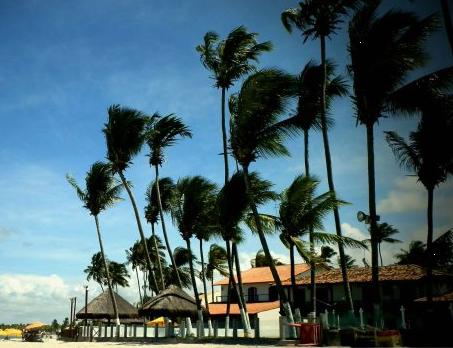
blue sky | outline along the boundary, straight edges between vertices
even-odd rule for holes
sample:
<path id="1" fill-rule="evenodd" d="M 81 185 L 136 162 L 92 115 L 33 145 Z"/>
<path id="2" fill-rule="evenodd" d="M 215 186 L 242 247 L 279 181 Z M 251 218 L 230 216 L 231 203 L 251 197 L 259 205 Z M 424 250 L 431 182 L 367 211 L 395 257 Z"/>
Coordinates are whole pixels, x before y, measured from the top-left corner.
<path id="1" fill-rule="evenodd" d="M 0 107 L 1 127 L 0 148 L 0 313 L 0 322 L 63 319 L 69 307 L 69 297 L 82 295 L 81 287 L 86 283 L 83 271 L 98 248 L 93 220 L 86 212 L 65 180 L 65 174 L 69 173 L 82 183 L 87 170 L 93 161 L 105 159 L 105 143 L 101 130 L 106 121 L 108 105 L 119 104 L 136 108 L 144 112 L 176 113 L 189 125 L 194 134 L 193 140 L 185 140 L 169 150 L 161 173 L 174 179 L 187 175 L 203 175 L 220 184 L 223 180 L 220 134 L 220 94 L 202 65 L 195 47 L 207 31 L 215 30 L 223 37 L 232 29 L 242 24 L 252 31 L 260 33 L 259 40 L 271 40 L 275 50 L 262 56 L 260 67 L 278 67 L 297 74 L 306 62 L 319 57 L 318 42 L 302 43 L 299 33 L 287 34 L 280 22 L 280 13 L 285 9 L 297 5 L 297 1 L 192 1 L 188 2 L 99 0 L 59 1 L 6 0 L 0 3 Z M 404 136 L 415 127 L 416 121 L 384 119 L 376 129 L 376 176 L 378 209 L 382 220 L 395 225 L 400 231 L 400 240 L 425 239 L 425 192 L 415 179 L 407 176 L 398 166 L 382 135 L 383 130 L 396 130 Z M 364 127 L 356 127 L 350 100 L 346 98 L 334 103 L 332 112 L 337 124 L 330 134 L 335 183 L 339 196 L 352 204 L 340 209 L 344 233 L 359 238 L 366 237 L 366 229 L 355 217 L 358 210 L 367 211 L 366 149 Z M 125 251 L 138 237 L 130 203 L 126 200 L 100 216 L 107 254 L 112 259 L 124 262 Z M 302 138 L 286 141 L 293 157 L 258 161 L 252 168 L 274 183 L 277 191 L 284 189 L 303 169 Z M 453 61 L 442 29 L 426 43 L 432 59 L 424 70 L 414 73 L 412 77 L 447 66 Z M 144 207 L 144 191 L 153 177 L 144 151 L 125 174 L 132 183 L 139 206 Z M 438 232 L 453 227 L 453 219 L 449 210 L 452 201 L 453 185 L 448 181 L 436 194 L 435 226 Z M 327 45 L 328 56 L 338 64 L 338 73 L 346 74 L 345 65 L 348 61 L 346 31 L 344 27 Z M 326 191 L 324 156 L 320 134 L 313 133 L 310 146 L 313 172 L 322 180 L 320 192 Z M 401 1 L 397 4 L 426 15 L 439 10 L 437 1 Z M 256 236 L 248 235 L 240 250 L 244 268 L 259 248 Z M 274 236 L 268 240 L 276 256 L 286 261 L 288 253 Z M 393 253 L 406 244 L 384 249 L 385 263 L 391 263 Z M 175 229 L 170 227 L 172 248 L 183 244 Z M 136 289 L 119 290 L 132 301 L 136 301 Z M 333 219 L 330 215 L 325 222 L 326 231 L 334 231 Z M 275 214 L 276 203 L 262 209 Z M 364 252 L 349 251 L 360 261 Z M 93 292 L 99 291 L 94 284 L 89 284 Z M 388 8 L 392 2 L 386 1 L 383 8 Z"/>

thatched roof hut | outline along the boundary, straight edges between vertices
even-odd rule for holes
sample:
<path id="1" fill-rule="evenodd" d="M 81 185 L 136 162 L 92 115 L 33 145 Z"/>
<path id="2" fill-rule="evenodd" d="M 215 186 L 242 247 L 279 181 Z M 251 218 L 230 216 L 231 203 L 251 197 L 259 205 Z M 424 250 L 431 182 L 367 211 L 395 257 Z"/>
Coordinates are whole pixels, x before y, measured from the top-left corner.
<path id="1" fill-rule="evenodd" d="M 80 310 L 76 315 L 76 319 L 102 319 L 115 320 L 113 305 L 108 291 L 105 291 L 88 303 L 87 308 L 87 314 L 85 318 L 85 307 Z M 133 305 L 128 302 L 115 292 L 114 293 L 116 300 L 120 319 L 133 318 L 138 318 L 138 311 Z"/>
<path id="2" fill-rule="evenodd" d="M 140 315 L 147 316 L 153 318 L 164 316 L 173 319 L 185 317 L 197 318 L 197 307 L 195 299 L 178 287 L 174 286 L 170 286 L 169 288 L 163 291 L 143 305 L 139 312 Z M 202 308 L 204 313 L 207 313 L 205 308 Z"/>

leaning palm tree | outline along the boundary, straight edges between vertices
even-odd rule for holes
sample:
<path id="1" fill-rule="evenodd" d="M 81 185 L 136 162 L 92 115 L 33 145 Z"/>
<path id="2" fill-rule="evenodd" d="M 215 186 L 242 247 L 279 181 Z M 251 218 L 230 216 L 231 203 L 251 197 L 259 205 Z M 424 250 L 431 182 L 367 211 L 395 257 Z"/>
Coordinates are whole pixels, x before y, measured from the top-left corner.
<path id="1" fill-rule="evenodd" d="M 327 104 L 327 70 L 326 47 L 325 40 L 335 34 L 338 30 L 340 25 L 343 21 L 343 17 L 355 6 L 358 0 L 306 0 L 299 3 L 299 7 L 288 9 L 282 13 L 281 18 L 284 27 L 291 33 L 293 25 L 301 31 L 305 42 L 309 39 L 315 40 L 319 38 L 320 44 L 320 49 L 322 72 L 321 84 L 320 113 L 321 128 L 324 146 L 327 173 L 328 187 L 331 192 L 335 192 L 328 133 Z M 341 261 L 341 268 L 346 299 L 351 311 L 354 310 L 351 291 L 349 284 L 347 271 L 344 256 L 344 248 L 340 241 L 338 247 Z M 340 217 L 338 208 L 333 209 L 337 237 L 342 237 Z"/>
<path id="2" fill-rule="evenodd" d="M 372 266 L 373 299 L 375 318 L 380 314 L 381 298 L 379 289 L 377 227 L 374 152 L 374 126 L 384 114 L 389 97 L 404 81 L 410 72 L 426 63 L 427 55 L 424 48 L 424 43 L 429 34 L 438 26 L 434 16 L 419 19 L 413 12 L 390 10 L 380 15 L 378 10 L 381 0 L 372 0 L 363 3 L 355 13 L 349 25 L 349 51 L 351 59 L 349 70 L 353 79 L 354 94 L 353 99 L 356 111 L 357 122 L 366 126 L 367 143 L 369 204 Z"/>
<path id="3" fill-rule="evenodd" d="M 272 50 L 272 45 L 269 41 L 261 43 L 256 42 L 257 33 L 251 33 L 243 26 L 239 26 L 229 33 L 226 39 L 219 41 L 219 37 L 217 33 L 210 31 L 205 34 L 203 44 L 198 45 L 196 49 L 200 54 L 202 63 L 213 75 L 212 77 L 215 81 L 215 87 L 221 89 L 221 121 L 223 145 L 224 169 L 225 176 L 224 183 L 228 181 L 229 177 L 227 129 L 225 112 L 226 92 L 239 79 L 255 69 L 252 61 L 257 62 L 260 54 Z"/>
<path id="4" fill-rule="evenodd" d="M 427 261 L 428 270 L 427 274 L 428 286 L 427 296 L 428 302 L 432 302 L 432 269 L 434 264 L 433 245 L 433 209 L 434 191 L 437 186 L 446 181 L 448 175 L 453 173 L 453 153 L 451 137 L 453 130 L 453 96 L 433 98 L 433 103 L 429 109 L 424 110 L 422 119 L 416 131 L 411 132 L 409 144 L 395 132 L 386 132 L 386 138 L 401 166 L 417 174 L 418 179 L 428 191 L 427 218 L 428 231 L 427 236 Z"/>
<path id="5" fill-rule="evenodd" d="M 151 228 L 153 240 L 155 242 L 158 240 L 155 231 L 155 226 L 159 221 L 159 217 L 160 213 L 157 190 L 157 186 L 155 182 L 152 182 L 149 186 L 146 192 L 145 197 L 147 202 L 147 206 L 145 208 L 145 217 L 147 222 L 151 224 Z M 162 208 L 164 212 L 168 213 L 170 210 L 170 202 L 174 187 L 174 184 L 172 179 L 168 177 L 163 178 L 159 179 L 159 189 L 161 201 Z M 159 270 L 162 289 L 166 288 L 165 287 L 161 258 L 157 258 L 157 261 Z M 154 247 L 156 250 L 160 248 L 155 244 Z"/>
<path id="6" fill-rule="evenodd" d="M 214 227 L 212 223 L 213 219 L 215 197 L 216 195 L 216 185 L 208 180 L 200 176 L 184 177 L 177 182 L 171 208 L 172 218 L 186 244 L 187 249 L 192 255 L 191 240 L 196 231 L 207 231 L 205 234 L 209 233 Z M 198 311 L 198 318 L 200 322 L 200 326 L 204 329 L 202 308 L 196 283 L 192 257 L 189 263 L 193 289 Z"/>
<path id="7" fill-rule="evenodd" d="M 393 238 L 392 236 L 400 232 L 393 226 L 386 223 L 378 223 L 376 232 L 377 236 L 376 237 L 378 245 L 378 250 L 381 266 L 383 266 L 383 261 L 381 249 L 381 244 L 385 242 L 391 244 L 400 243 L 403 241 Z M 371 239 L 367 239 L 366 242 L 371 243 Z"/>
<path id="8" fill-rule="evenodd" d="M 310 264 L 312 270 L 311 275 L 311 301 L 312 311 L 316 316 L 316 297 L 315 270 L 316 264 L 319 258 L 314 251 L 314 243 L 327 244 L 339 244 L 339 238 L 336 234 L 332 234 L 324 232 L 323 221 L 326 216 L 334 207 L 342 205 L 346 203 L 337 199 L 335 194 L 329 191 L 318 196 L 315 195 L 320 182 L 317 178 L 304 175 L 298 175 L 288 188 L 282 192 L 279 210 L 279 215 L 276 219 L 275 225 L 280 232 L 280 239 L 290 249 L 291 271 L 291 286 L 294 294 L 296 288 L 294 266 L 294 248 L 297 250 L 304 261 Z M 351 238 L 341 237 L 341 244 L 346 246 L 355 247 L 364 247 L 364 244 Z M 310 237 L 307 248 L 307 242 L 302 239 L 306 236 Z"/>
<path id="9" fill-rule="evenodd" d="M 111 105 L 108 110 L 108 120 L 103 130 L 105 136 L 107 148 L 107 157 L 111 165 L 113 172 L 118 174 L 129 196 L 135 216 L 136 222 L 141 240 L 145 253 L 147 267 L 150 287 L 158 288 L 151 262 L 144 232 L 142 226 L 138 209 L 129 183 L 126 179 L 124 173 L 131 163 L 132 158 L 140 152 L 144 141 L 144 130 L 147 120 L 146 116 L 139 111 L 117 105 Z"/>
<path id="10" fill-rule="evenodd" d="M 126 250 L 126 255 L 127 263 L 131 265 L 133 271 L 134 270 L 136 274 L 137 283 L 139 291 L 140 304 L 144 304 L 143 299 L 141 291 L 140 278 L 138 273 L 139 269 L 143 266 L 143 261 L 141 253 L 141 245 L 139 241 L 136 241 L 133 246 Z"/>
<path id="11" fill-rule="evenodd" d="M 161 224 L 167 251 L 170 257 L 171 263 L 175 273 L 178 278 L 178 271 L 171 249 L 164 218 L 164 207 L 162 201 L 162 197 L 159 184 L 159 166 L 162 166 L 164 159 L 164 149 L 175 144 L 179 138 L 192 137 L 192 134 L 190 130 L 178 116 L 171 114 L 162 117 L 156 112 L 151 118 L 150 122 L 148 122 L 146 134 L 146 143 L 148 144 L 150 151 L 149 157 L 150 165 L 155 167 L 155 184 L 157 195 L 157 200 Z M 182 287 L 181 281 L 179 286 Z"/>
<path id="12" fill-rule="evenodd" d="M 222 246 L 215 244 L 211 244 L 208 254 L 207 262 L 204 274 L 207 280 L 211 281 L 211 298 L 213 303 L 215 301 L 214 294 L 214 272 L 217 271 L 221 275 L 225 277 L 228 275 L 228 269 L 227 265 L 228 260 L 226 250 Z M 205 299 L 206 303 L 208 301 Z"/>
<path id="13" fill-rule="evenodd" d="M 78 197 L 83 202 L 84 206 L 94 218 L 101 255 L 110 296 L 113 306 L 117 329 L 115 334 L 119 335 L 119 327 L 120 323 L 119 318 L 118 309 L 109 272 L 109 269 L 104 250 L 100 228 L 98 215 L 116 202 L 121 199 L 119 195 L 124 185 L 119 183 L 114 179 L 111 166 L 105 163 L 100 162 L 96 162 L 90 168 L 85 178 L 86 186 L 85 190 L 79 186 L 74 178 L 68 175 L 66 177 L 68 182 L 76 191 Z"/>
<path id="14" fill-rule="evenodd" d="M 248 217 L 251 211 L 250 198 L 252 195 L 256 205 L 263 204 L 270 200 L 276 199 L 277 195 L 270 189 L 272 185 L 269 181 L 262 180 L 257 173 L 253 172 L 249 174 L 250 188 L 248 193 L 242 171 L 237 171 L 229 180 L 219 192 L 216 202 L 217 206 L 217 215 L 216 220 L 220 233 L 226 244 L 226 248 L 228 261 L 228 266 L 232 288 L 236 292 L 239 307 L 244 326 L 248 332 L 250 326 L 242 283 L 237 245 L 243 238 L 244 233 L 240 226 L 243 221 L 250 225 Z M 237 281 L 233 274 L 234 263 L 236 267 Z M 228 296 L 227 309 L 232 296 Z M 227 310 L 227 319 L 230 314 Z"/>
<path id="15" fill-rule="evenodd" d="M 294 93 L 295 87 L 294 79 L 282 71 L 274 69 L 266 69 L 254 73 L 245 80 L 238 94 L 232 97 L 230 103 L 230 111 L 232 116 L 230 141 L 234 157 L 242 168 L 247 193 L 249 194 L 250 204 L 257 232 L 264 252 L 269 261 L 271 271 L 279 293 L 288 322 L 294 323 L 293 315 L 286 293 L 283 288 L 280 278 L 272 259 L 258 211 L 255 199 L 251 193 L 250 187 L 249 165 L 260 157 L 288 155 L 288 151 L 283 144 L 283 138 L 291 130 L 277 125 L 281 116 L 286 109 Z M 291 335 L 295 336 L 295 330 L 291 330 Z"/>

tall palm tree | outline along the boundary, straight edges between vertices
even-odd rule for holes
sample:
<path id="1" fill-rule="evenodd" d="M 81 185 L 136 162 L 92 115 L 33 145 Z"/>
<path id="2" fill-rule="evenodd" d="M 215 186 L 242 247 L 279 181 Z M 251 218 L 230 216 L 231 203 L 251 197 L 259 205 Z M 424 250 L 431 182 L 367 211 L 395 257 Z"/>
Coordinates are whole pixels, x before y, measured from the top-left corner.
<path id="1" fill-rule="evenodd" d="M 437 26 L 437 22 L 433 16 L 420 19 L 411 12 L 396 10 L 390 10 L 379 16 L 378 10 L 381 0 L 372 0 L 363 3 L 356 11 L 349 25 L 349 51 L 352 62 L 348 68 L 352 76 L 354 93 L 353 99 L 356 111 L 357 122 L 366 126 L 367 145 L 370 228 L 371 240 L 373 297 L 375 320 L 379 314 L 381 301 L 378 273 L 378 260 L 377 225 L 375 179 L 374 150 L 374 126 L 383 115 L 386 110 L 386 104 L 389 97 L 403 83 L 409 72 L 421 66 L 426 62 L 427 55 L 423 46 L 426 39 Z"/>
<path id="2" fill-rule="evenodd" d="M 400 249 L 400 253 L 395 255 L 398 264 L 414 264 L 422 266 L 426 266 L 426 245 L 422 241 L 417 240 L 409 242 L 408 250 Z"/>
<path id="3" fill-rule="evenodd" d="M 157 187 L 156 183 L 153 181 L 149 186 L 146 192 L 145 199 L 146 197 L 147 205 L 145 208 L 145 217 L 147 221 L 151 226 L 153 241 L 157 242 L 158 238 L 155 233 L 155 226 L 159 221 L 159 217 L 160 213 L 158 200 Z M 159 187 L 162 207 L 163 211 L 168 213 L 170 210 L 170 201 L 173 193 L 174 185 L 173 180 L 167 176 L 163 178 L 159 179 Z M 161 257 L 157 258 L 159 270 L 162 289 L 166 288 L 165 287 Z M 155 250 L 159 249 L 157 243 L 154 245 Z"/>
<path id="4" fill-rule="evenodd" d="M 333 207 L 345 204 L 345 202 L 337 199 L 335 194 L 329 191 L 316 197 L 316 191 L 319 185 L 319 180 L 312 176 L 298 175 L 293 181 L 289 187 L 282 192 L 279 210 L 279 216 L 275 218 L 275 225 L 281 233 L 280 238 L 290 251 L 291 269 L 291 286 L 294 294 L 296 288 L 294 266 L 294 249 L 295 247 L 305 262 L 310 263 L 311 268 L 315 271 L 316 262 L 319 258 L 314 251 L 314 243 L 327 244 L 338 244 L 339 237 L 336 235 L 319 231 L 324 230 L 323 224 L 323 220 L 328 213 L 332 211 Z M 312 311 L 316 316 L 316 295 L 315 272 L 311 273 L 311 301 Z M 354 247 L 364 247 L 363 243 L 357 241 L 351 238 L 341 237 L 341 244 Z M 306 235 L 309 237 L 309 248 L 303 239 Z"/>
<path id="5" fill-rule="evenodd" d="M 124 263 L 119 263 L 114 261 L 110 261 L 108 264 L 112 287 L 115 287 L 116 291 L 118 291 L 118 286 L 125 287 L 129 287 L 129 283 L 127 278 L 131 278 Z"/>
<path id="6" fill-rule="evenodd" d="M 143 261 L 141 253 L 140 254 L 141 245 L 139 241 L 138 241 L 134 243 L 134 245 L 124 252 L 126 252 L 126 257 L 128 264 L 130 264 L 132 268 L 135 272 L 139 291 L 140 304 L 144 304 L 143 299 L 141 292 L 140 278 L 138 272 L 138 271 L 143 265 Z"/>
<path id="7" fill-rule="evenodd" d="M 156 112 L 151 118 L 150 122 L 148 122 L 146 134 L 146 142 L 148 145 L 150 150 L 149 157 L 150 165 L 155 167 L 155 184 L 157 195 L 157 200 L 161 224 L 165 242 L 172 266 L 177 277 L 179 279 L 178 271 L 171 249 L 165 224 L 164 215 L 164 207 L 162 201 L 162 196 L 160 191 L 159 168 L 162 164 L 164 160 L 164 149 L 175 144 L 178 139 L 187 137 L 191 138 L 192 134 L 190 130 L 178 116 L 171 114 L 162 117 Z M 182 283 L 180 281 L 178 286 L 182 287 Z"/>
<path id="8" fill-rule="evenodd" d="M 230 104 L 230 111 L 232 116 L 230 141 L 234 157 L 242 168 L 246 191 L 249 195 L 249 202 L 260 241 L 265 254 L 269 261 L 271 271 L 279 293 L 288 322 L 294 323 L 293 314 L 279 276 L 272 259 L 258 211 L 255 199 L 251 193 L 249 166 L 260 156 L 264 157 L 288 155 L 288 151 L 283 144 L 283 138 L 291 130 L 277 125 L 291 98 L 294 94 L 295 86 L 294 79 L 285 73 L 275 69 L 259 70 L 244 81 L 239 93 L 232 98 Z M 291 335 L 295 336 L 295 331 L 291 329 Z"/>
<path id="9" fill-rule="evenodd" d="M 101 252 L 98 252 L 92 255 L 91 264 L 87 266 L 87 267 L 84 271 L 87 275 L 86 281 L 90 281 L 92 279 L 97 283 L 100 285 L 102 292 L 104 292 L 104 290 L 103 286 L 105 282 L 105 268 L 103 260 L 104 260 Z"/>
<path id="10" fill-rule="evenodd" d="M 120 324 L 116 299 L 114 295 L 112 283 L 104 250 L 100 228 L 98 215 L 116 202 L 121 199 L 120 195 L 123 185 L 119 183 L 114 179 L 111 166 L 105 163 L 99 162 L 95 162 L 90 168 L 86 175 L 85 182 L 86 186 L 84 190 L 79 186 L 74 178 L 68 175 L 66 177 L 68 182 L 76 191 L 78 197 L 83 202 L 84 206 L 94 218 L 101 255 L 110 296 L 113 306 L 117 327 L 116 334 L 119 335 L 119 326 Z"/>
<path id="11" fill-rule="evenodd" d="M 199 52 L 202 64 L 206 68 L 212 73 L 212 77 L 215 81 L 215 87 L 221 89 L 221 121 L 223 145 L 224 169 L 225 176 L 224 183 L 228 181 L 229 177 L 227 129 L 225 112 L 226 92 L 239 79 L 255 69 L 253 62 L 258 62 L 258 57 L 264 52 L 272 50 L 272 44 L 268 41 L 261 43 L 256 42 L 257 33 L 251 33 L 243 26 L 239 26 L 230 32 L 226 39 L 219 41 L 219 35 L 215 32 L 207 32 L 204 37 L 204 42 L 196 47 L 197 52 Z"/>
<path id="12" fill-rule="evenodd" d="M 214 293 L 214 272 L 217 271 L 221 275 L 225 277 L 228 275 L 228 266 L 226 265 L 228 261 L 226 250 L 221 246 L 217 244 L 211 244 L 209 249 L 206 267 L 204 274 L 206 278 L 211 282 L 211 296 L 212 302 L 215 302 Z"/>
<path id="13" fill-rule="evenodd" d="M 380 259 L 381 266 L 383 266 L 383 260 L 381 250 L 381 244 L 384 242 L 391 244 L 400 243 L 403 241 L 393 238 L 392 236 L 400 232 L 393 226 L 386 223 L 378 223 L 377 226 L 376 234 L 376 238 L 378 245 L 378 251 Z M 371 239 L 367 239 L 366 242 L 371 243 Z"/>
<path id="14" fill-rule="evenodd" d="M 249 174 L 250 189 L 247 193 L 243 172 L 237 171 L 230 179 L 219 192 L 216 202 L 217 206 L 217 222 L 220 233 L 226 244 L 226 248 L 228 261 L 228 267 L 230 275 L 234 274 L 233 268 L 235 263 L 236 267 L 237 281 L 234 276 L 230 277 L 232 288 L 236 293 L 238 300 L 238 305 L 244 325 L 248 331 L 250 327 L 244 293 L 242 287 L 242 281 L 239 263 L 239 257 L 236 244 L 241 240 L 244 234 L 240 226 L 241 222 L 249 224 L 248 217 L 251 211 L 251 203 L 250 197 L 253 196 L 256 205 L 263 204 L 270 200 L 276 199 L 277 195 L 270 189 L 272 185 L 269 181 L 262 180 L 257 173 L 253 172 Z M 228 295 L 228 304 L 231 299 Z M 227 319 L 229 314 L 227 310 Z"/>
<path id="15" fill-rule="evenodd" d="M 327 105 L 327 70 L 326 47 L 325 40 L 335 34 L 348 11 L 355 7 L 357 0 L 306 0 L 299 3 L 299 7 L 288 9 L 282 13 L 281 18 L 284 27 L 291 33 L 293 25 L 301 31 L 305 42 L 310 39 L 314 40 L 319 39 L 320 43 L 320 49 L 322 72 L 321 99 L 320 117 L 326 164 L 328 185 L 330 191 L 335 193 L 328 132 Z M 347 301 L 352 312 L 354 310 L 352 298 L 344 256 L 344 248 L 340 241 L 338 247 L 341 261 L 341 266 L 344 288 Z M 333 208 L 336 233 L 338 237 L 342 237 L 341 223 L 338 208 Z"/>
<path id="16" fill-rule="evenodd" d="M 172 218 L 186 244 L 187 250 L 192 254 L 191 243 L 191 239 L 197 231 L 208 231 L 203 234 L 210 233 L 213 227 L 212 222 L 213 209 L 216 195 L 216 185 L 208 180 L 200 176 L 186 177 L 179 179 L 175 187 L 174 199 L 172 201 Z M 198 318 L 204 331 L 203 317 L 200 298 L 196 284 L 193 261 L 192 257 L 189 263 L 193 289 L 198 310 Z"/>
<path id="17" fill-rule="evenodd" d="M 133 157 L 139 153 L 142 147 L 144 140 L 144 131 L 147 120 L 146 116 L 139 111 L 117 105 L 111 105 L 108 110 L 108 120 L 103 130 L 105 136 L 107 148 L 107 158 L 111 165 L 113 172 L 118 174 L 129 196 L 135 216 L 136 222 L 143 247 L 145 251 L 147 269 L 149 274 L 150 287 L 158 288 L 152 265 L 150 258 L 145 236 L 142 226 L 138 209 L 130 186 L 125 177 L 124 173 L 131 163 Z"/>
<path id="18" fill-rule="evenodd" d="M 427 235 L 427 264 L 428 268 L 427 273 L 428 287 L 427 292 L 428 302 L 432 302 L 432 269 L 434 264 L 433 245 L 433 209 L 434 191 L 437 186 L 446 181 L 448 175 L 453 173 L 453 154 L 451 136 L 453 129 L 453 96 L 445 96 L 432 99 L 434 100 L 430 108 L 422 111 L 422 119 L 416 131 L 411 132 L 409 144 L 395 132 L 386 132 L 386 138 L 389 144 L 402 167 L 416 173 L 418 179 L 428 191 L 427 218 L 428 231 Z"/>

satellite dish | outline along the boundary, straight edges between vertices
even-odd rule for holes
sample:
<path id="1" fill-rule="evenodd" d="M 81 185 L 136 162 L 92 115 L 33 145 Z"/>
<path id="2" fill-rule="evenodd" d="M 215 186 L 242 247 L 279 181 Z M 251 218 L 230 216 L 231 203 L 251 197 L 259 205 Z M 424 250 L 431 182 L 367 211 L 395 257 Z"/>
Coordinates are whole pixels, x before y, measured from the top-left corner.
<path id="1" fill-rule="evenodd" d="M 360 211 L 357 214 L 357 218 L 359 222 L 362 222 L 366 220 L 367 219 L 367 215 L 364 212 Z"/>

